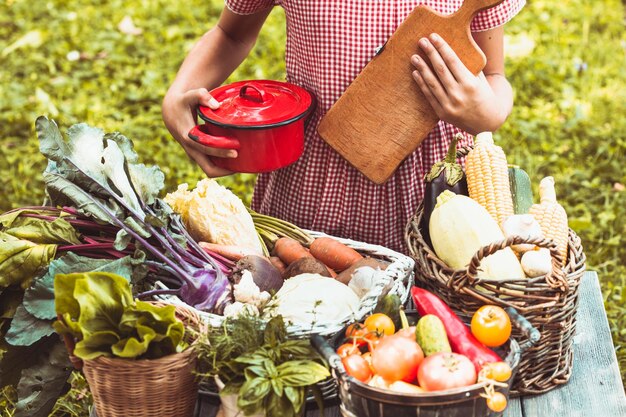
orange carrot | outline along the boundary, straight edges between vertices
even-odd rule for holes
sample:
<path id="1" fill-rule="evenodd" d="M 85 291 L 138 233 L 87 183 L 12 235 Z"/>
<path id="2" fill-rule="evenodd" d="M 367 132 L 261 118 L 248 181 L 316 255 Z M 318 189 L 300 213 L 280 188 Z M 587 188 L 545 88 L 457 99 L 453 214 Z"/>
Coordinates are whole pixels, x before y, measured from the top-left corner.
<path id="1" fill-rule="evenodd" d="M 283 274 L 286 268 L 286 267 L 285 263 L 278 257 L 276 256 L 272 256 L 270 257 L 269 258 L 270 262 L 280 271 L 281 275 Z"/>
<path id="2" fill-rule="evenodd" d="M 275 242 L 273 252 L 278 257 L 287 265 L 303 257 L 313 257 L 299 242 L 294 239 L 287 237 L 281 237 Z"/>
<path id="3" fill-rule="evenodd" d="M 200 247 L 205 250 L 213 252 L 235 262 L 248 255 L 257 255 L 255 252 L 247 248 L 233 245 L 223 245 L 214 243 L 206 242 L 199 242 Z"/>
<path id="4" fill-rule="evenodd" d="M 317 259 L 336 271 L 342 271 L 348 268 L 354 263 L 364 258 L 353 249 L 338 241 L 329 237 L 319 237 L 314 240 L 310 247 L 310 253 Z"/>

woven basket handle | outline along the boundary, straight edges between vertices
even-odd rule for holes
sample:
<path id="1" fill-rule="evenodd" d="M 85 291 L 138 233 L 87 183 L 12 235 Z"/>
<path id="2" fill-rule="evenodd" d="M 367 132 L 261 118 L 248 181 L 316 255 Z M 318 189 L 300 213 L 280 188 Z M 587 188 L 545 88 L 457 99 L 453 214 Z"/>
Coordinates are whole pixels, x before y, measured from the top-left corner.
<path id="1" fill-rule="evenodd" d="M 566 277 L 561 268 L 562 262 L 562 258 L 560 254 L 556 243 L 552 239 L 536 238 L 526 238 L 518 236 L 513 236 L 506 239 L 483 247 L 476 252 L 472 258 L 465 273 L 463 278 L 473 284 L 477 279 L 477 275 L 482 259 L 512 245 L 525 244 L 533 244 L 550 250 L 552 267 L 551 272 L 545 276 L 546 283 L 553 289 L 559 289 L 566 293 L 568 289 L 568 283 Z"/>

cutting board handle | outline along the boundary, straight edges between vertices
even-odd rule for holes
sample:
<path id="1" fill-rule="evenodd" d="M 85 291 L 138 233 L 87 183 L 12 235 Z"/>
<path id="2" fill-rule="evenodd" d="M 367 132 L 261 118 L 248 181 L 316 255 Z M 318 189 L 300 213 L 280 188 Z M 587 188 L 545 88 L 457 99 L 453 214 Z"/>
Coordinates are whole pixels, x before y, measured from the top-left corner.
<path id="1" fill-rule="evenodd" d="M 470 22 L 472 19 L 479 11 L 493 7 L 503 2 L 505 0 L 464 0 L 461 6 L 454 14 L 460 17 L 465 21 Z"/>

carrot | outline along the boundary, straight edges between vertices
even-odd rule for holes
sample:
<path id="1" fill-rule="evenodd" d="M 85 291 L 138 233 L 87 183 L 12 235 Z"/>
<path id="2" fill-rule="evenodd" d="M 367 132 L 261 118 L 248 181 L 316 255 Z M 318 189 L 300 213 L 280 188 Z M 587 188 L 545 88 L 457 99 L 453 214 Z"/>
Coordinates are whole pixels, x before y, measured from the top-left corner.
<path id="1" fill-rule="evenodd" d="M 204 250 L 213 252 L 235 262 L 248 255 L 257 255 L 255 252 L 247 248 L 233 245 L 223 245 L 214 243 L 206 242 L 199 242 L 200 247 Z"/>
<path id="2" fill-rule="evenodd" d="M 336 271 L 342 271 L 348 268 L 354 263 L 364 258 L 353 249 L 338 241 L 329 237 L 319 237 L 314 240 L 310 247 L 310 253 L 317 259 Z"/>
<path id="3" fill-rule="evenodd" d="M 294 239 L 287 237 L 281 237 L 275 242 L 273 251 L 276 256 L 287 265 L 303 257 L 313 257 L 299 242 Z"/>
<path id="4" fill-rule="evenodd" d="M 281 275 L 285 272 L 286 267 L 285 263 L 278 257 L 276 256 L 272 256 L 268 258 L 274 267 L 275 267 L 280 271 Z"/>

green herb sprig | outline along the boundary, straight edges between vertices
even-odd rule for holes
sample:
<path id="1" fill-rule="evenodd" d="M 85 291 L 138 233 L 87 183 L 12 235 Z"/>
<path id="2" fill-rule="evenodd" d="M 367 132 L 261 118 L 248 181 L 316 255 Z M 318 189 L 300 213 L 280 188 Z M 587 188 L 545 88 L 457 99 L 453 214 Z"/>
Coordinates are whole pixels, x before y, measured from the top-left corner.
<path id="1" fill-rule="evenodd" d="M 238 394 L 238 407 L 247 415 L 262 411 L 267 415 L 277 415 L 289 417 L 298 415 L 304 403 L 307 388 L 327 378 L 330 374 L 319 356 L 307 340 L 289 339 L 283 318 L 278 315 L 265 324 L 256 317 L 246 316 L 229 319 L 219 329 L 210 329 L 208 333 L 200 337 L 196 347 L 200 363 L 200 374 L 206 377 L 219 377 L 225 385 L 223 394 Z"/>

